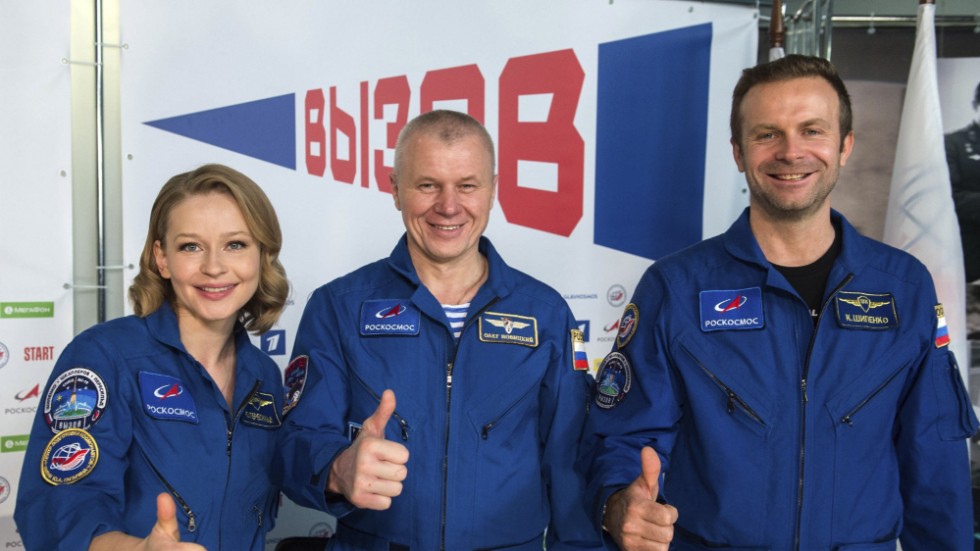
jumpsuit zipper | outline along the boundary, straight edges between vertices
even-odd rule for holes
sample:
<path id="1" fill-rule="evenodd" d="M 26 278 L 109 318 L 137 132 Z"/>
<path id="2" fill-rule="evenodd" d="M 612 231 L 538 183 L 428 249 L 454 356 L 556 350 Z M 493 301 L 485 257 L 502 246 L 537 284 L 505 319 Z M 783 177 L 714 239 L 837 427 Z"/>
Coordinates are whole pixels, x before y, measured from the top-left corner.
<path id="1" fill-rule="evenodd" d="M 396 409 L 392 414 L 398 423 L 400 428 L 402 441 L 407 442 L 409 438 L 409 430 L 410 428 L 408 422 L 398 414 Z M 381 396 L 358 376 L 354 374 L 354 379 L 370 394 L 376 399 L 380 405 Z"/>
<path id="2" fill-rule="evenodd" d="M 794 550 L 799 551 L 800 547 L 802 517 L 805 461 L 807 404 L 808 404 L 807 381 L 810 362 L 821 320 L 828 306 L 839 291 L 853 279 L 853 274 L 849 274 L 835 287 L 821 307 L 808 347 L 801 382 L 801 422 L 798 481 L 797 516 L 794 540 Z M 809 305 L 806 309 L 809 313 Z"/>
<path id="3" fill-rule="evenodd" d="M 440 551 L 446 551 L 446 513 L 448 497 L 448 455 L 450 436 L 450 421 L 452 386 L 452 374 L 456 358 L 463 335 L 473 324 L 473 320 L 477 319 L 481 314 L 497 302 L 498 298 L 494 298 L 466 320 L 461 330 L 459 340 L 455 341 L 450 331 L 449 338 L 454 340 L 452 344 L 453 350 L 451 360 L 447 363 L 446 380 L 446 417 L 444 451 L 442 464 L 443 478 L 443 491 L 441 513 L 441 528 Z"/>
<path id="4" fill-rule="evenodd" d="M 744 412 L 756 422 L 765 427 L 765 421 L 740 397 L 723 382 L 696 357 L 684 347 L 685 351 L 692 359 L 705 373 L 725 394 L 727 398 L 727 412 L 734 415 L 735 409 L 736 402 Z"/>
<path id="5" fill-rule="evenodd" d="M 196 532 L 197 526 L 196 515 L 183 498 L 149 459 L 144 452 L 140 450 L 141 454 L 156 476 L 166 488 L 173 497 L 178 506 L 180 507 L 188 518 L 187 526 L 188 532 L 192 533 Z"/>
<path id="6" fill-rule="evenodd" d="M 904 370 L 904 365 L 890 374 L 884 382 L 874 389 L 875 390 L 841 418 L 840 422 L 848 425 L 849 426 L 853 426 L 853 422 L 852 417 L 857 413 L 883 390 Z"/>
<path id="7" fill-rule="evenodd" d="M 226 434 L 227 440 L 226 447 L 227 463 L 225 488 L 227 489 L 231 478 L 232 456 L 232 443 L 234 428 L 245 407 L 257 393 L 261 385 L 261 381 L 256 381 L 251 390 L 245 398 L 239 405 L 234 416 L 226 427 Z M 222 533 L 222 523 L 219 523 L 218 533 L 219 551 L 223 540 Z M 259 516 L 261 527 L 261 512 Z"/>

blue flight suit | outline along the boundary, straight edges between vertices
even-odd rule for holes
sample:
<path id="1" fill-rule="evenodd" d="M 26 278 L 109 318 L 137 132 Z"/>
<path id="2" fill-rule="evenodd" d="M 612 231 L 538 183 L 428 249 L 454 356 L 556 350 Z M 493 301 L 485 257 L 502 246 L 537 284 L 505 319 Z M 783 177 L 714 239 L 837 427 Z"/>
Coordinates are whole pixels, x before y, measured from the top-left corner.
<path id="1" fill-rule="evenodd" d="M 505 264 L 485 237 L 478 246 L 489 262 L 488 278 L 471 302 L 458 343 L 440 303 L 418 280 L 403 236 L 389 258 L 367 265 L 316 290 L 309 299 L 297 333 L 291 366 L 286 371 L 287 389 L 284 448 L 286 472 L 308 484 L 302 491 L 286 491 L 299 504 L 328 511 L 340 519 L 327 549 L 488 549 L 541 550 L 547 530 L 548 550 L 598 543 L 598 536 L 588 521 L 583 503 L 584 480 L 574 466 L 592 380 L 582 351 L 575 369 L 573 335 L 577 328 L 567 304 L 556 291 Z M 375 411 L 385 388 L 396 392 L 397 409 L 386 427 L 386 438 L 406 446 L 410 454 L 403 491 L 386 511 L 360 510 L 341 497 L 325 497 L 330 466 L 339 453 L 349 446 L 361 423 Z"/>
<path id="2" fill-rule="evenodd" d="M 598 372 L 595 400 L 585 433 L 591 513 L 597 524 L 608 495 L 632 482 L 640 472 L 640 448 L 649 444 L 659 452 L 663 467 L 662 496 L 679 510 L 672 550 L 708 550 L 891 551 L 900 537 L 904 551 L 972 550 L 972 514 L 970 472 L 965 439 L 974 433 L 978 424 L 945 337 L 944 324 L 929 272 L 914 257 L 860 235 L 836 211 L 831 218 L 842 233 L 842 250 L 830 272 L 818 321 L 785 277 L 767 261 L 751 231 L 748 208 L 727 232 L 654 263 L 644 274 L 623 317 L 617 342 Z"/>
<path id="3" fill-rule="evenodd" d="M 14 517 L 26 549 L 47 551 L 86 549 L 92 538 L 110 530 L 145 538 L 156 521 L 156 495 L 167 491 L 175 500 L 182 541 L 199 543 L 211 551 L 264 551 L 266 533 L 272 528 L 278 505 L 278 470 L 275 465 L 282 404 L 282 380 L 277 364 L 252 344 L 244 328 L 236 328 L 235 409 L 230 412 L 217 386 L 181 343 L 174 311 L 166 303 L 146 318 L 124 317 L 92 327 L 76 337 L 59 357 L 33 424 L 21 478 Z"/>

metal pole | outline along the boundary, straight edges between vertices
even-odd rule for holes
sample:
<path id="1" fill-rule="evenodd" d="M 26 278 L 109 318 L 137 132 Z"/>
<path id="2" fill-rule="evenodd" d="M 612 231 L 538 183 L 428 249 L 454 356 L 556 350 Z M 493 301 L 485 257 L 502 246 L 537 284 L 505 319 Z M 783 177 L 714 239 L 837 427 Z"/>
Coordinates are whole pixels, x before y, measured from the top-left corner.
<path id="1" fill-rule="evenodd" d="M 104 142 L 105 138 L 104 121 L 104 108 L 103 33 L 102 0 L 95 0 L 95 18 L 96 104 L 96 187 L 97 199 L 96 203 L 97 217 L 97 285 L 98 289 L 97 320 L 100 324 L 106 320 L 106 271 L 105 214 L 105 165 Z"/>

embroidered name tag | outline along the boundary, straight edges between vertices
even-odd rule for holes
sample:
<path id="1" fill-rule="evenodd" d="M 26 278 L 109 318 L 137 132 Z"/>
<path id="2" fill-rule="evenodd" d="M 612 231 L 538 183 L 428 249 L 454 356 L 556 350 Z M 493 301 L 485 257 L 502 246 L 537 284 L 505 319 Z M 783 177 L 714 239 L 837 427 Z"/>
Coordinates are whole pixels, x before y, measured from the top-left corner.
<path id="1" fill-rule="evenodd" d="M 834 301 L 838 324 L 842 327 L 849 328 L 879 330 L 890 329 L 896 327 L 898 322 L 896 304 L 893 296 L 889 293 L 869 293 L 840 291 L 836 296 Z"/>
<path id="2" fill-rule="evenodd" d="M 143 403 L 143 409 L 151 417 L 163 420 L 175 420 L 198 424 L 199 420 L 195 402 L 183 382 L 175 377 L 151 372 L 139 372 L 139 379 L 140 392 Z"/>
<path id="3" fill-rule="evenodd" d="M 511 314 L 492 312 L 484 312 L 479 319 L 479 337 L 481 341 L 491 343 L 500 343 L 517 344 L 532 347 L 538 346 L 538 331 L 536 318 Z"/>
<path id="4" fill-rule="evenodd" d="M 760 329 L 764 327 L 764 318 L 761 288 L 754 287 L 737 290 L 712 290 L 702 291 L 699 296 L 700 304 L 700 327 L 703 332 L 730 330 L 745 330 Z"/>
<path id="5" fill-rule="evenodd" d="M 264 392 L 255 392 L 246 405 L 242 414 L 241 421 L 245 424 L 262 428 L 275 428 L 281 426 L 281 421 L 272 394 Z"/>
<path id="6" fill-rule="evenodd" d="M 420 332 L 420 312 L 407 301 L 394 299 L 368 300 L 361 304 L 359 327 L 359 331 L 362 336 L 385 335 L 408 335 L 417 336 Z"/>

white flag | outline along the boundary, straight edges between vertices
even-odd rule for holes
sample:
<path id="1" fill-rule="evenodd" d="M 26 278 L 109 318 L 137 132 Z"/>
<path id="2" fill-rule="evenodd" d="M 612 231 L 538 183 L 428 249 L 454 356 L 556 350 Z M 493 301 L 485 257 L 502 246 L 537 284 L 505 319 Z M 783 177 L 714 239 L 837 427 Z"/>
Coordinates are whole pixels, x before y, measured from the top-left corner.
<path id="1" fill-rule="evenodd" d="M 965 278 L 959 228 L 952 198 L 948 167 L 946 162 L 937 77 L 934 17 L 935 4 L 919 4 L 915 45 L 901 119 L 885 224 L 884 241 L 917 257 L 931 272 L 939 299 L 943 303 L 952 349 L 959 363 L 962 380 L 967 381 L 970 358 L 966 339 Z"/>

